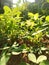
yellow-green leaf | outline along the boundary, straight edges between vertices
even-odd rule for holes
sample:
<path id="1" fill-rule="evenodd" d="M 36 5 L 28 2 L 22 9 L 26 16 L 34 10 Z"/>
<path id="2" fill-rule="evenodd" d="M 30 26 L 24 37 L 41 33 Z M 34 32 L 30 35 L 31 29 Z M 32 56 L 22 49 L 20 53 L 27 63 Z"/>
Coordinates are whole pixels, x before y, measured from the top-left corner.
<path id="1" fill-rule="evenodd" d="M 11 10 L 8 6 L 4 6 L 3 8 L 5 13 L 6 13 L 6 14 L 11 12 Z"/>
<path id="2" fill-rule="evenodd" d="M 38 63 L 43 62 L 41 61 L 47 60 L 47 57 L 44 55 L 42 55 L 38 57 L 37 62 Z"/>
<path id="3" fill-rule="evenodd" d="M 36 57 L 33 53 L 29 53 L 28 55 L 28 59 L 33 62 L 36 63 Z"/>
<path id="4" fill-rule="evenodd" d="M 39 14 L 37 12 L 34 16 L 34 19 L 37 20 L 39 16 Z"/>
<path id="5" fill-rule="evenodd" d="M 49 23 L 49 16 L 46 16 L 46 21 L 48 21 Z"/>
<path id="6" fill-rule="evenodd" d="M 34 14 L 29 12 L 28 15 L 29 17 L 33 17 L 34 15 Z"/>

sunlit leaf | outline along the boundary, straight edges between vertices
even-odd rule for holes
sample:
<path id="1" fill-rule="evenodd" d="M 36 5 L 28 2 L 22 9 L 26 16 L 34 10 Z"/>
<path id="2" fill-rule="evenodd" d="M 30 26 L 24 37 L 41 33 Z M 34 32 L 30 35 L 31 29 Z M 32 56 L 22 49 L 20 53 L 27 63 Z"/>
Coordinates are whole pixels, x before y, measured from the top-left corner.
<path id="1" fill-rule="evenodd" d="M 48 21 L 49 23 L 49 16 L 46 16 L 46 21 Z"/>
<path id="2" fill-rule="evenodd" d="M 37 63 L 39 63 L 45 60 L 47 60 L 47 57 L 44 55 L 40 55 L 37 60 Z"/>
<path id="3" fill-rule="evenodd" d="M 37 20 L 39 16 L 39 14 L 37 13 L 35 14 L 34 15 L 34 19 Z"/>
<path id="4" fill-rule="evenodd" d="M 12 55 L 18 55 L 22 52 L 12 52 Z"/>
<path id="5" fill-rule="evenodd" d="M 49 0 L 45 0 L 48 2 L 49 4 Z"/>
<path id="6" fill-rule="evenodd" d="M 44 47 L 41 47 L 41 51 L 42 49 L 43 51 L 48 49 Z"/>
<path id="7" fill-rule="evenodd" d="M 35 54 L 31 53 L 28 54 L 28 59 L 33 62 L 36 63 L 36 58 Z"/>
<path id="8" fill-rule="evenodd" d="M 0 65 L 6 65 L 7 61 L 9 60 L 10 56 L 7 56 L 5 53 L 5 51 L 2 55 L 1 59 L 0 60 Z"/>
<path id="9" fill-rule="evenodd" d="M 46 30 L 48 27 L 45 28 L 36 32 L 32 34 L 32 36 L 37 34 L 41 32 Z"/>
<path id="10" fill-rule="evenodd" d="M 34 14 L 29 12 L 28 15 L 29 17 L 33 17 L 34 15 Z"/>
<path id="11" fill-rule="evenodd" d="M 32 28 L 35 24 L 34 21 L 27 20 L 26 22 L 27 26 L 32 26 Z"/>
<path id="12" fill-rule="evenodd" d="M 3 8 L 5 13 L 6 13 L 6 14 L 11 12 L 11 10 L 8 6 L 4 6 Z"/>

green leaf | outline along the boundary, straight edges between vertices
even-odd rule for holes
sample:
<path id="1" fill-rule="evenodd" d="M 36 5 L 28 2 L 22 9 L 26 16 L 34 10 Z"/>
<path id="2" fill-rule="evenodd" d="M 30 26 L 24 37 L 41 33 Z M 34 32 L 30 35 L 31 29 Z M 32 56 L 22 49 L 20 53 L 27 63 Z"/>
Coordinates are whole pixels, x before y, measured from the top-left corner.
<path id="1" fill-rule="evenodd" d="M 35 16 L 34 15 L 33 13 L 29 12 L 28 11 L 28 16 L 31 17 Z"/>
<path id="2" fill-rule="evenodd" d="M 39 14 L 37 12 L 34 16 L 34 19 L 37 20 L 39 16 Z"/>
<path id="3" fill-rule="evenodd" d="M 6 65 L 7 61 L 9 60 L 10 56 L 7 56 L 5 53 L 5 51 L 2 55 L 1 59 L 0 60 L 0 65 Z"/>
<path id="4" fill-rule="evenodd" d="M 49 16 L 46 16 L 46 21 L 48 21 L 49 23 Z"/>
<path id="5" fill-rule="evenodd" d="M 28 59 L 33 62 L 36 63 L 36 57 L 33 53 L 29 53 L 28 55 Z"/>
<path id="6" fill-rule="evenodd" d="M 8 6 L 4 6 L 3 8 L 5 13 L 6 13 L 6 14 L 11 12 L 11 10 Z"/>
<path id="7" fill-rule="evenodd" d="M 49 65 L 49 61 L 47 60 L 42 62 L 38 65 Z"/>
<path id="8" fill-rule="evenodd" d="M 12 55 L 18 55 L 22 52 L 12 52 Z"/>
<path id="9" fill-rule="evenodd" d="M 41 32 L 45 31 L 48 27 L 45 28 L 34 33 L 31 35 L 33 36 L 40 33 Z"/>
<path id="10" fill-rule="evenodd" d="M 37 62 L 38 63 L 43 62 L 41 61 L 47 60 L 47 57 L 44 55 L 42 55 L 38 57 Z"/>
<path id="11" fill-rule="evenodd" d="M 49 0 L 45 0 L 48 2 L 49 4 Z"/>
<path id="12" fill-rule="evenodd" d="M 31 65 L 27 63 L 22 61 L 20 64 L 21 65 Z"/>
<path id="13" fill-rule="evenodd" d="M 41 51 L 42 49 L 43 51 L 48 49 L 44 47 L 41 47 Z"/>

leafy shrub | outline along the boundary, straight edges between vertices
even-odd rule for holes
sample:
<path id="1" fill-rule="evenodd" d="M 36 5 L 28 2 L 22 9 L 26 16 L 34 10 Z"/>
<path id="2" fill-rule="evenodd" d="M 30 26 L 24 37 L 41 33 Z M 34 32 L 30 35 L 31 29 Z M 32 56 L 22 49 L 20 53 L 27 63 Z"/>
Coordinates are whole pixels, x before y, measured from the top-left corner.
<path id="1" fill-rule="evenodd" d="M 9 7 L 5 6 L 4 6 L 3 10 L 4 8 L 4 13 L 2 14 L 0 14 L 0 42 L 1 40 L 0 44 L 3 45 L 0 49 L 1 50 L 3 51 L 1 54 L 1 58 L 0 56 L 1 62 L 0 60 L 1 65 L 2 65 L 2 62 L 4 60 L 5 60 L 6 56 L 8 59 L 10 59 L 8 58 L 12 55 L 10 54 L 17 55 L 21 54 L 26 53 L 29 60 L 30 61 L 32 61 L 33 65 L 35 63 L 36 65 L 38 63 L 39 64 L 40 62 L 40 65 L 43 64 L 41 62 L 45 61 L 46 59 L 47 61 L 47 57 L 43 54 L 44 51 L 49 53 L 48 51 L 49 51 L 47 46 L 45 45 L 49 43 L 49 42 L 45 42 L 44 38 L 45 40 L 46 37 L 49 38 L 49 15 L 45 17 L 45 16 L 38 15 L 40 14 L 38 13 L 35 14 L 30 12 L 28 14 L 29 19 L 25 21 L 22 21 L 22 17 L 21 16 L 22 12 L 20 12 L 18 8 L 16 8 L 10 9 Z M 26 62 L 22 62 L 21 64 L 26 63 L 24 64 L 29 65 L 28 62 L 24 63 Z M 38 58 L 39 59 L 36 59 L 36 55 Z M 2 53 L 4 54 L 2 56 Z M 3 63 L 6 64 L 6 62 Z M 7 57 L 8 56 L 9 54 L 9 57 Z M 43 60 L 42 58 L 43 56 Z M 4 59 L 2 60 L 2 58 Z M 45 38 L 44 37 L 45 35 Z M 4 42 L 5 41 L 7 42 Z M 2 43 L 4 44 L 1 44 Z M 39 56 L 40 55 L 42 56 Z M 3 56 L 5 56 L 3 57 L 2 57 Z"/>

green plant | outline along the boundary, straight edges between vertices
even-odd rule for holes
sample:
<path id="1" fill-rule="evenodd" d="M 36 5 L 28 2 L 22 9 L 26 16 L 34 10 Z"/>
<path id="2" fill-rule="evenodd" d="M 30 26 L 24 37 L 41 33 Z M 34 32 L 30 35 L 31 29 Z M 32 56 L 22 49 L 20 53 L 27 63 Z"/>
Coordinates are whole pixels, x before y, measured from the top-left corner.
<path id="1" fill-rule="evenodd" d="M 47 60 L 47 57 L 43 55 L 39 56 L 36 60 L 36 56 L 34 54 L 30 53 L 28 55 L 29 60 L 37 64 L 38 64 L 44 60 Z"/>
<path id="2" fill-rule="evenodd" d="M 2 14 L 0 14 L 0 38 L 1 44 L 0 42 L 1 46 L 0 50 L 3 51 L 3 55 L 1 58 L 1 60 L 3 56 L 3 59 L 5 59 L 6 54 L 7 54 L 11 53 L 10 54 L 9 58 L 11 55 L 11 54 L 14 55 L 19 55 L 25 53 L 29 56 L 28 57 L 29 61 L 33 61 L 31 62 L 36 64 L 39 63 L 37 64 L 41 63 L 40 64 L 45 60 L 47 60 L 47 56 L 44 55 L 43 52 L 46 53 L 47 51 L 49 55 L 49 47 L 47 47 L 47 43 L 49 45 L 48 43 L 49 43 L 49 42 L 44 42 L 46 41 L 45 40 L 47 41 L 47 39 L 44 39 L 47 38 L 49 38 L 48 35 L 49 37 L 49 15 L 47 16 L 43 16 L 39 15 L 39 13 L 34 14 L 30 12 L 28 12 L 28 15 L 29 19 L 25 21 L 22 20 L 23 17 L 21 17 L 22 12 L 20 12 L 19 8 L 15 7 L 17 8 L 10 9 L 8 6 L 4 6 L 3 10 L 4 8 L 4 13 Z M 23 64 L 28 64 L 27 62 Z M 38 56 L 37 60 L 36 57 L 36 56 Z M 5 50 L 6 52 L 5 54 L 4 52 Z M 2 61 L 0 61 L 0 63 L 2 63 Z M 4 62 L 5 64 L 7 63 L 5 62 Z M 9 59 L 8 56 L 7 58 Z M 22 64 L 24 63 L 20 63 Z M 4 64 L 2 64 L 0 64 L 2 65 Z M 39 60 L 40 59 L 42 60 Z M 44 37 L 46 38 L 43 37 L 46 36 Z"/>

